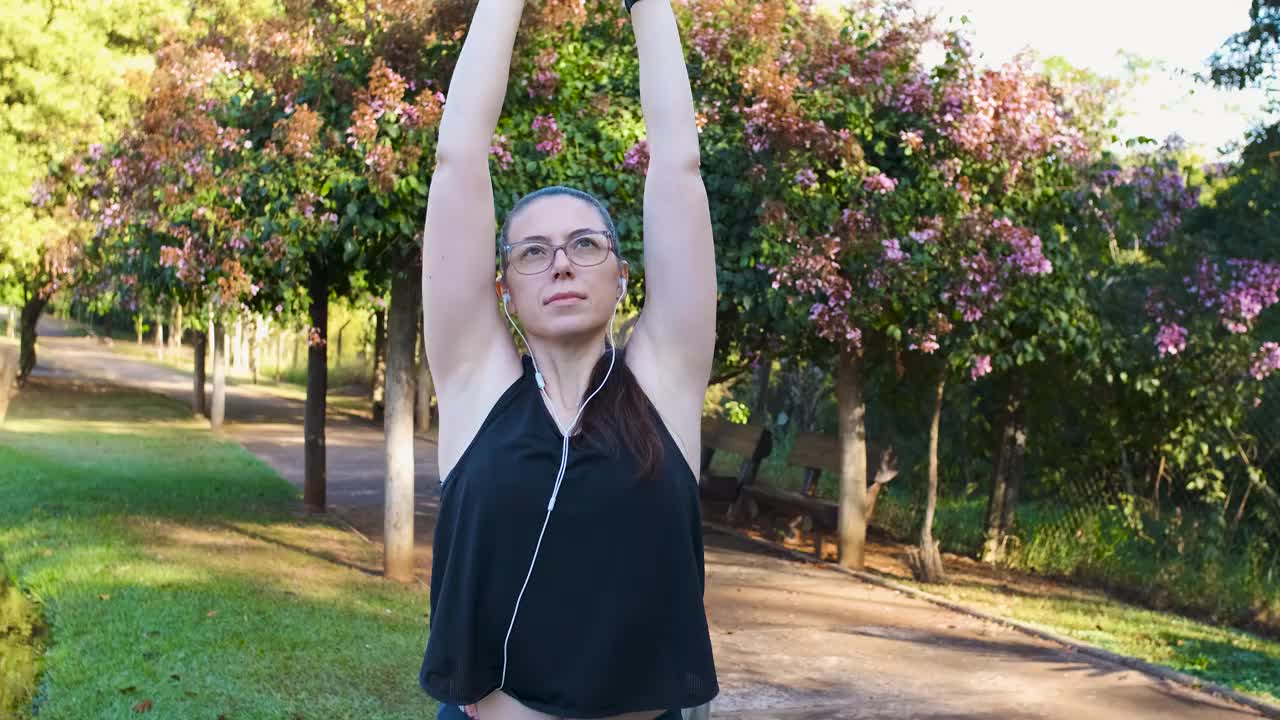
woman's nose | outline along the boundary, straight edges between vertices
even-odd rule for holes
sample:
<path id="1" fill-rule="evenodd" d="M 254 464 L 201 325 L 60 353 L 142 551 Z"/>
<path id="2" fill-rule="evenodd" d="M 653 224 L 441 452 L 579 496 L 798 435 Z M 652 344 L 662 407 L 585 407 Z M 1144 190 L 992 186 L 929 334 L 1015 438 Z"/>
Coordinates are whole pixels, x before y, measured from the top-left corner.
<path id="1" fill-rule="evenodd" d="M 567 273 L 572 274 L 574 266 L 569 258 L 567 248 L 562 246 L 556 246 L 553 250 L 552 267 L 554 274 L 559 275 L 562 273 Z"/>

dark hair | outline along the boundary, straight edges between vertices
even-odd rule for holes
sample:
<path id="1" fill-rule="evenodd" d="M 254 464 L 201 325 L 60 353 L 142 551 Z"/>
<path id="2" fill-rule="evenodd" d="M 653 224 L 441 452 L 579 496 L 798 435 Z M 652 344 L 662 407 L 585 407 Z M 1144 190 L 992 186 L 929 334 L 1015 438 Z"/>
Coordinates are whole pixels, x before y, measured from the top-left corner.
<path id="1" fill-rule="evenodd" d="M 621 256 L 616 228 L 607 209 L 599 199 L 590 193 L 562 185 L 552 185 L 526 194 L 516 202 L 508 213 L 501 227 L 497 242 L 503 270 L 505 273 L 507 260 L 504 248 L 509 242 L 509 227 L 512 220 L 527 206 L 539 198 L 555 196 L 570 196 L 586 202 L 594 207 L 604 224 L 614 251 L 621 261 Z"/>
<path id="2" fill-rule="evenodd" d="M 656 412 L 625 361 L 625 348 L 619 348 L 608 382 L 592 400 L 584 412 L 581 422 L 584 437 L 616 452 L 622 443 L 636 459 L 638 476 L 642 478 L 655 478 L 663 463 L 665 451 L 654 417 Z M 587 391 L 599 386 L 609 368 L 610 353 L 607 349 L 593 368 Z"/>
<path id="3" fill-rule="evenodd" d="M 607 384 L 597 393 L 583 413 L 581 424 L 583 436 L 615 451 L 623 444 L 636 458 L 638 475 L 643 478 L 655 478 L 664 460 L 664 447 L 655 419 L 655 409 L 625 362 L 625 349 L 619 349 Z M 577 198 L 591 204 L 597 211 L 609 234 L 615 254 L 621 259 L 615 225 L 603 203 L 592 194 L 569 187 L 556 185 L 542 188 L 520 198 L 505 217 L 498 240 L 504 274 L 506 269 L 506 253 L 500 250 L 507 244 L 510 223 L 517 214 L 533 201 L 542 197 L 565 195 Z M 607 348 L 593 367 L 588 385 L 588 392 L 601 385 L 609 368 L 611 352 Z"/>

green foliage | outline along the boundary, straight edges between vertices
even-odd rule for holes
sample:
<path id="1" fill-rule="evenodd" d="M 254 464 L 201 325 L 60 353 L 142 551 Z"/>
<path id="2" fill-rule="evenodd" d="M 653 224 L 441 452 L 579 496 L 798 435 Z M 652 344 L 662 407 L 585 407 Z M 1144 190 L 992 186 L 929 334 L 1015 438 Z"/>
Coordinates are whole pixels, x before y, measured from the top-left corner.
<path id="1" fill-rule="evenodd" d="M 730 401 L 725 404 L 726 418 L 731 422 L 737 424 L 747 424 L 750 419 L 750 409 L 744 404 L 737 401 Z"/>
<path id="2" fill-rule="evenodd" d="M 0 541 L 10 573 L 43 607 L 55 641 L 40 660 L 44 674 L 32 716 L 41 718 L 132 717 L 138 704 L 150 700 L 153 713 L 190 717 L 307 717 L 419 718 L 433 710 L 406 667 L 420 660 L 426 629 L 421 593 L 387 584 L 349 566 L 378 567 L 379 553 L 326 522 L 299 520 L 293 513 L 300 493 L 235 443 L 214 439 L 181 405 L 152 394 L 106 390 L 67 392 L 34 385 L 14 402 L 0 444 Z M 317 547 L 341 548 L 342 562 L 331 562 Z"/>
<path id="3" fill-rule="evenodd" d="M 1277 70 L 1277 61 L 1280 57 L 1280 3 L 1275 0 L 1251 0 L 1249 15 L 1250 26 L 1228 38 L 1222 47 L 1211 59 L 1211 80 L 1220 86 L 1241 88 L 1262 82 L 1274 82 Z"/>
<path id="4" fill-rule="evenodd" d="M 860 348 L 872 445 L 894 444 L 902 456 L 901 500 L 876 511 L 891 525 L 908 524 L 925 464 L 926 391 L 944 364 L 965 383 L 949 383 L 942 444 L 944 496 L 978 498 L 989 484 L 1001 406 L 1014 394 L 1025 395 L 1028 434 L 1024 508 L 1062 502 L 1092 518 L 1039 524 L 1032 510 L 1018 530 L 1023 565 L 1148 590 L 1156 583 L 1182 602 L 1212 606 L 1210 586 L 1184 585 L 1189 577 L 1226 578 L 1247 590 L 1223 593 L 1223 616 L 1237 618 L 1267 587 L 1244 557 L 1234 536 L 1274 547 L 1279 461 L 1261 442 L 1270 399 L 1250 368 L 1259 343 L 1280 331 L 1274 310 L 1230 331 L 1187 288 L 1198 267 L 1236 257 L 1272 262 L 1279 218 L 1275 127 L 1255 133 L 1238 166 L 1207 168 L 1176 145 L 1138 138 L 1124 161 L 1100 153 L 1113 127 L 1115 86 L 1058 60 L 983 69 L 959 33 L 944 31 L 897 2 L 824 13 L 788 0 L 743 5 L 696 0 L 676 5 L 698 117 L 703 178 L 710 197 L 718 263 L 717 379 L 741 381 L 709 400 L 715 413 L 770 425 L 779 441 L 765 473 L 783 477 L 781 460 L 797 430 L 836 431 L 829 365 L 834 347 Z M 20 5 L 16 30 L 0 29 L 0 46 L 20 61 L 0 73 L 0 90 L 16 100 L 0 120 L 0 148 L 36 147 L 0 186 L 0 248 L 0 273 L 79 263 L 83 304 L 145 314 L 176 299 L 206 318 L 210 307 L 302 318 L 313 271 L 327 275 L 332 293 L 371 303 L 395 272 L 414 272 L 435 147 L 436 119 L 474 6 L 466 2 L 298 3 L 240 13 L 234 4 L 201 5 L 184 32 L 161 33 L 168 10 L 139 0 L 107 11 L 56 8 L 52 34 L 34 41 L 41 5 Z M 628 314 L 643 306 L 644 130 L 634 41 L 618 3 L 546 0 L 527 7 L 490 160 L 498 223 L 521 195 L 560 183 L 592 191 L 608 205 L 633 268 Z M 1205 553 L 1159 580 L 1149 561 L 1154 516 L 1181 510 L 1186 517 L 1217 517 L 1217 530 L 1195 536 Z M 973 548 L 982 535 L 980 502 L 966 500 L 964 513 L 940 513 L 938 534 L 954 547 Z M 58 187 L 44 208 L 31 208 L 31 183 L 47 175 Z M 761 360 L 774 365 L 775 379 L 766 389 L 742 381 Z M 937 41 L 946 53 L 941 64 L 925 66 L 922 49 Z M 77 253 L 49 253 L 49 238 L 72 238 Z M 91 67 L 66 61 L 68 46 L 86 47 Z M 824 476 L 820 492 L 835 494 L 837 479 Z M 53 276 L 41 276 L 33 288 L 51 290 Z M 108 140 L 100 158 L 87 143 Z"/>
<path id="5" fill-rule="evenodd" d="M 1258 528 L 1241 528 L 1231 537 L 1211 513 L 1199 511 L 1192 516 L 1179 510 L 1156 517 L 1148 510 L 1126 514 L 1123 498 L 1118 503 L 1081 508 L 1079 500 L 1049 499 L 1019 505 L 1016 520 L 1016 538 L 1005 561 L 1009 567 L 1092 586 L 1155 609 L 1189 612 L 1217 623 L 1262 628 L 1273 634 L 1280 626 L 1280 558 L 1269 541 L 1258 536 Z M 980 555 L 984 530 L 985 499 L 940 500 L 934 533 L 946 551 L 973 557 Z M 874 523 L 896 539 L 908 543 L 916 537 L 922 510 L 894 486 L 878 500 Z"/>
<path id="6" fill-rule="evenodd" d="M 0 27 L 0 101 L 0 156 L 5 159 L 4 173 L 0 173 L 0 283 L 34 284 L 27 293 L 34 293 L 43 283 L 31 276 L 41 273 L 46 248 L 67 241 L 68 219 L 40 214 L 31 202 L 50 167 L 86 150 L 91 143 L 108 141 L 131 116 L 130 111 L 145 93 L 157 43 L 166 33 L 181 29 L 187 16 L 182 6 L 160 0 L 114 0 L 98 3 L 50 3 L 37 0 L 16 0 L 5 5 L 5 21 Z"/>

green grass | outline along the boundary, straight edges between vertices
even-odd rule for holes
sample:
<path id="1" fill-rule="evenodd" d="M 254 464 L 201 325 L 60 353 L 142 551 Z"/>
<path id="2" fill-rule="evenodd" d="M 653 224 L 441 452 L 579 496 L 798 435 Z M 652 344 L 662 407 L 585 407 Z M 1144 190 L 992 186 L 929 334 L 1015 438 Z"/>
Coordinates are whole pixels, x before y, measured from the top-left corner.
<path id="1" fill-rule="evenodd" d="M 372 371 L 371 361 L 361 353 L 370 349 L 359 341 L 367 331 L 368 318 L 350 308 L 343 302 L 331 307 L 329 328 L 328 381 L 330 389 L 338 388 L 359 387 L 367 391 Z M 260 354 L 259 387 L 290 386 L 305 391 L 307 377 L 307 352 L 295 332 L 285 342 L 279 368 L 276 363 L 274 336 L 266 342 Z M 162 360 L 157 355 L 150 323 L 140 344 L 131 322 L 123 326 L 118 324 L 112 328 L 113 349 L 119 353 L 188 372 L 193 371 L 192 348 L 186 343 L 176 349 L 166 349 Z M 228 367 L 229 384 L 252 384 L 252 375 L 246 370 L 242 372 Z M 71 332 L 80 336 L 101 332 L 101 327 L 92 329 L 70 318 L 62 317 L 63 321 L 71 324 Z M 344 343 L 338 343 L 337 335 L 345 324 Z M 363 413 L 368 414 L 369 408 L 363 406 Z M 228 345 L 232 341 L 228 327 Z M 340 402 L 347 398 L 338 395 Z"/>
<path id="2" fill-rule="evenodd" d="M 333 388 L 353 387 L 368 383 L 370 370 L 367 364 L 348 357 L 343 364 L 329 367 L 328 374 L 330 389 L 326 399 L 330 410 L 368 418 L 372 413 L 371 402 L 365 394 L 350 394 L 334 392 Z M 258 383 L 253 383 L 251 375 L 228 368 L 227 382 L 229 386 L 252 387 L 264 393 L 304 402 L 306 395 L 306 367 L 282 369 L 280 382 L 276 383 L 274 365 L 265 362 L 260 370 Z M 166 350 L 163 359 L 157 356 L 153 345 L 146 341 L 140 345 L 130 339 L 116 341 L 110 348 L 113 352 L 138 360 L 188 373 L 193 372 L 192 349 L 188 346 Z M 207 367 L 207 382 L 212 382 L 212 375 Z"/>
<path id="3" fill-rule="evenodd" d="M 1209 514 L 1193 510 L 1183 514 L 1167 512 L 1161 518 L 1148 511 L 1125 514 L 1122 498 L 1115 502 L 1082 507 L 1055 500 L 1023 501 L 1017 509 L 1014 537 L 1003 563 L 1008 567 L 1107 590 L 1121 598 L 1155 609 L 1178 611 L 1219 624 L 1259 630 L 1273 637 L 1280 637 L 1280 560 L 1260 528 L 1243 528 L 1233 536 L 1225 535 Z M 941 498 L 933 531 L 945 551 L 976 558 L 982 545 L 986 500 Z M 875 524 L 900 541 L 914 542 L 921 518 L 918 506 L 893 488 L 877 505 Z"/>
<path id="4" fill-rule="evenodd" d="M 923 590 L 1003 616 L 1023 621 L 1049 631 L 1075 638 L 1117 653 L 1153 662 L 1275 702 L 1280 702 L 1280 643 L 1230 628 L 1216 627 L 1174 614 L 1142 609 L 1101 596 L 1084 597 L 1032 596 L 969 584 L 956 583 L 944 586 L 930 586 L 907 582 Z"/>
<path id="5" fill-rule="evenodd" d="M 16 398 L 0 437 L 0 564 L 39 605 L 51 631 L 51 644 L 39 661 L 40 679 L 33 701 L 40 719 L 135 718 L 134 706 L 149 701 L 156 718 L 420 718 L 434 715 L 436 704 L 418 689 L 416 675 L 427 635 L 427 596 L 422 585 L 404 587 L 370 575 L 379 568 L 379 549 L 326 522 L 297 515 L 299 492 L 238 446 L 215 439 L 182 406 L 154 395 L 98 387 L 49 385 L 36 382 Z"/>
<path id="6" fill-rule="evenodd" d="M 921 588 L 1120 653 L 1162 665 L 1274 701 L 1280 701 L 1280 642 L 1231 626 L 1264 627 L 1275 637 L 1276 606 L 1280 605 L 1280 589 L 1266 578 L 1249 548 L 1215 552 L 1203 538 L 1189 535 L 1186 527 L 1161 529 L 1161 534 L 1144 539 L 1125 524 L 1122 513 L 1104 508 L 1067 512 L 1059 503 L 1023 502 L 1017 512 L 1018 542 L 1011 546 L 1005 565 L 1017 572 L 1055 578 L 1049 582 L 1018 582 L 1016 575 L 1001 588 L 959 579 L 948 586 L 925 586 Z M 942 499 L 939 504 L 933 533 L 946 551 L 975 558 L 983 541 L 985 501 Z M 913 542 L 920 520 L 918 511 L 899 495 L 885 494 L 877 505 L 875 524 L 900 541 Z M 1149 523 L 1145 531 L 1156 534 L 1157 526 Z"/>

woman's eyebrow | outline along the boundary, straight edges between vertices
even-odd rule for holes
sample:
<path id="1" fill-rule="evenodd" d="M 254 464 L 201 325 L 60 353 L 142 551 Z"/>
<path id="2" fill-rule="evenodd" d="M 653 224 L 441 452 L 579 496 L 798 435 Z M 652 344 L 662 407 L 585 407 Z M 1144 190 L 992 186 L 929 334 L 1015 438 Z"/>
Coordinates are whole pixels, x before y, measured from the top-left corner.
<path id="1" fill-rule="evenodd" d="M 606 234 L 602 230 L 591 228 L 579 228 L 570 232 L 567 237 L 571 239 L 579 235 L 586 234 Z M 545 242 L 550 242 L 549 238 L 539 235 L 533 235 L 524 237 L 521 242 L 527 241 L 538 240 Z"/>

